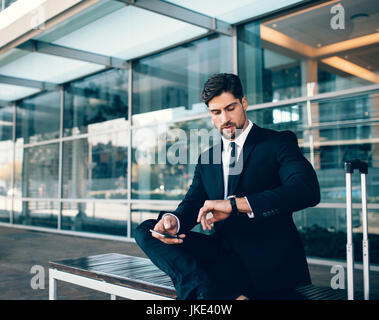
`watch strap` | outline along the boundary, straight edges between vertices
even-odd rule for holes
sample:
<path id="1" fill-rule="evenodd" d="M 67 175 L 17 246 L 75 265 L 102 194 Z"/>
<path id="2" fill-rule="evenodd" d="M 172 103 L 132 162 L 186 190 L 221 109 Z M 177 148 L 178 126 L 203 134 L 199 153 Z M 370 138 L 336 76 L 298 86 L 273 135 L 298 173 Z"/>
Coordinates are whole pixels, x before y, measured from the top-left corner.
<path id="1" fill-rule="evenodd" d="M 232 209 L 232 210 L 231 214 L 236 215 L 240 214 L 239 213 L 236 202 L 236 198 L 234 197 L 230 197 L 229 199 Z"/>

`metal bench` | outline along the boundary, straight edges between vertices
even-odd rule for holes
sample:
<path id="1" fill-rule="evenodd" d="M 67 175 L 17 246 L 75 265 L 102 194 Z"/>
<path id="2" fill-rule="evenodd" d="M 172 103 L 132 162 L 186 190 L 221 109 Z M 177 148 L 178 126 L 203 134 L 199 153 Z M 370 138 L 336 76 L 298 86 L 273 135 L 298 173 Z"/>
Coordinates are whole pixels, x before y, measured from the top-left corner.
<path id="1" fill-rule="evenodd" d="M 171 280 L 167 275 L 156 267 L 149 259 L 114 253 L 104 254 L 86 257 L 55 262 L 49 262 L 49 300 L 57 300 L 57 280 L 68 282 L 81 286 L 110 294 L 112 299 L 116 299 L 117 296 L 132 299 L 150 300 L 151 299 L 175 299 L 176 293 Z"/>
<path id="2" fill-rule="evenodd" d="M 49 299 L 53 300 L 57 299 L 57 280 L 71 283 L 110 294 L 111 299 L 115 300 L 117 296 L 132 299 L 150 300 L 163 299 L 176 299 L 176 293 L 174 287 L 170 278 L 153 264 L 149 259 L 115 253 L 104 254 L 74 259 L 53 262 L 49 262 Z M 313 285 L 298 287 L 297 291 L 303 296 L 305 300 L 346 300 L 347 296 L 346 290 L 336 290 L 326 287 L 317 287 Z M 361 298 L 356 296 L 357 299 Z"/>

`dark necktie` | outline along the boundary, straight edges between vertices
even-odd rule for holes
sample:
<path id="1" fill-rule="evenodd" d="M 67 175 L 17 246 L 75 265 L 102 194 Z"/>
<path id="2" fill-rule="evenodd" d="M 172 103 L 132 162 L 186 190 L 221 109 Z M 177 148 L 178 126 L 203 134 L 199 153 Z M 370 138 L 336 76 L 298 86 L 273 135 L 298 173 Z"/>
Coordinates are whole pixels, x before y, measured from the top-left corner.
<path id="1" fill-rule="evenodd" d="M 231 151 L 229 165 L 228 184 L 228 196 L 231 195 L 232 182 L 234 175 L 232 174 L 230 174 L 234 167 L 235 167 L 236 159 L 236 146 L 235 142 L 232 142 L 230 143 Z"/>

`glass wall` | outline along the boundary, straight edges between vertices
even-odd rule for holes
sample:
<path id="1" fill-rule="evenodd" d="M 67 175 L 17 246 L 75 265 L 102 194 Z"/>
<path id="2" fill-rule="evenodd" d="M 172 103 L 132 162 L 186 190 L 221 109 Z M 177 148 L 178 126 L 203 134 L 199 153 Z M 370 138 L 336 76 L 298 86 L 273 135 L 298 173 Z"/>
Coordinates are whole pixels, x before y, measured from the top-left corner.
<path id="1" fill-rule="evenodd" d="M 301 150 L 316 170 L 321 188 L 321 202 L 317 207 L 298 212 L 294 216 L 309 256 L 345 259 L 345 180 L 343 165 L 346 160 L 358 158 L 368 162 L 367 192 L 368 198 L 370 243 L 379 243 L 379 68 L 378 59 L 379 47 L 377 39 L 379 7 L 369 0 L 323 3 L 273 18 L 234 25 L 235 36 L 213 34 L 202 37 L 154 54 L 130 60 L 130 69 L 111 68 L 76 81 L 63 84 L 59 90 L 44 92 L 0 108 L 0 221 L 71 231 L 111 235 L 132 238 L 136 226 L 143 220 L 156 217 L 161 210 L 173 211 L 189 189 L 199 154 L 219 139 L 206 107 L 200 100 L 200 91 L 210 75 L 220 72 L 237 72 L 242 80 L 248 102 L 248 118 L 262 127 L 277 130 L 291 130 L 296 133 Z M 353 175 L 354 231 L 358 239 L 362 230 L 360 200 L 359 175 Z M 331 6 L 343 5 L 346 16 L 344 26 L 331 12 Z"/>
<path id="2" fill-rule="evenodd" d="M 13 134 L 14 127 L 13 123 L 14 113 L 14 107 L 4 104 L 0 106 L 0 222 L 10 222 L 10 218 L 12 209 L 12 200 L 14 168 L 13 155 L 14 151 Z"/>
<path id="3" fill-rule="evenodd" d="M 16 114 L 15 147 L 12 143 L 12 129 L 2 125 L 2 135 L 11 145 L 0 150 L 10 158 L 8 164 L 4 155 L 4 166 L 13 167 L 14 182 L 8 184 L 7 191 L 13 201 L 13 223 L 66 230 L 127 235 L 128 206 L 123 203 L 107 203 L 110 199 L 127 200 L 128 152 L 130 136 L 130 126 L 128 120 L 128 70 L 112 69 L 63 86 L 61 90 L 40 94 L 17 103 Z M 12 202 L 5 198 L 1 211 L 3 221 L 12 209 Z M 2 108 L 0 114 L 6 121 L 10 117 L 8 108 Z M 88 201 L 88 199 L 104 199 L 105 204 Z M 4 186 L 9 178 L 4 175 Z M 14 160 L 12 154 L 14 148 Z"/>
<path id="4" fill-rule="evenodd" d="M 219 72 L 232 72 L 233 64 L 232 37 L 214 35 L 159 54 L 136 61 L 133 67 L 133 125 L 138 126 L 169 121 L 196 116 L 208 112 L 205 106 L 200 99 L 200 94 L 203 84 L 211 74 Z"/>
<path id="5" fill-rule="evenodd" d="M 38 95 L 32 98 L 26 99 L 17 104 L 16 133 L 16 139 L 20 139 L 25 144 L 29 144 L 59 138 L 60 118 L 60 104 L 61 94 L 58 90 L 57 91 L 49 92 Z"/>
<path id="6" fill-rule="evenodd" d="M 80 232 L 85 232 L 112 235 L 123 236 L 123 237 L 127 236 L 128 205 L 127 203 L 106 201 L 93 201 L 81 202 L 65 201 L 62 205 L 62 230 L 70 230 Z"/>
<path id="7" fill-rule="evenodd" d="M 238 27 L 239 73 L 243 81 L 249 103 L 256 104 L 267 102 L 272 102 L 320 93 L 333 92 L 340 90 L 368 86 L 379 83 L 378 73 L 379 67 L 376 61 L 379 53 L 379 46 L 377 40 L 373 39 L 378 31 L 379 24 L 377 19 L 378 5 L 369 1 L 362 0 L 358 1 L 344 1 L 338 4 L 333 2 L 325 3 L 284 16 L 267 21 L 250 23 Z M 338 12 L 339 16 L 330 12 Z"/>
<path id="8" fill-rule="evenodd" d="M 368 40 L 377 34 L 379 24 L 376 18 L 379 8 L 370 1 L 344 1 L 337 5 L 349 15 L 344 24 L 335 15 L 331 14 L 331 8 L 336 3 L 325 3 L 278 18 L 245 24 L 238 27 L 239 74 L 245 88 L 249 106 L 249 118 L 261 126 L 277 130 L 291 130 L 295 132 L 303 153 L 316 169 L 321 189 L 321 203 L 316 207 L 295 213 L 296 222 L 306 245 L 307 254 L 311 256 L 345 259 L 346 225 L 346 193 L 344 168 L 344 162 L 357 158 L 367 162 L 369 166 L 369 173 L 367 177 L 368 212 L 370 239 L 374 247 L 379 244 L 378 224 L 379 188 L 378 136 L 378 99 L 379 67 L 377 60 L 379 53 L 379 42 Z M 362 223 L 360 180 L 359 174 L 354 174 L 353 179 L 353 200 L 355 204 L 353 228 L 356 240 L 361 239 Z"/>

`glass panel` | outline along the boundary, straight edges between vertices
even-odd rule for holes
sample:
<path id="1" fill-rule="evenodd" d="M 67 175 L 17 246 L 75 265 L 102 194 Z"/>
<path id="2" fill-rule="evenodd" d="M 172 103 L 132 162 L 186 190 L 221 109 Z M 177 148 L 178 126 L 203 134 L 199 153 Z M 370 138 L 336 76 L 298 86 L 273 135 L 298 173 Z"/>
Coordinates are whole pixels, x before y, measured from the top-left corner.
<path id="1" fill-rule="evenodd" d="M 23 100 L 17 105 L 16 118 L 16 138 L 23 138 L 23 143 L 26 144 L 33 143 L 45 140 L 55 139 L 59 137 L 61 94 L 58 91 L 41 94 L 32 98 Z"/>
<path id="2" fill-rule="evenodd" d="M 253 105 L 268 102 L 274 102 L 286 99 L 295 98 L 305 94 L 302 90 L 302 83 L 301 60 L 284 52 L 267 45 L 261 34 L 261 26 L 259 22 L 254 22 L 238 28 L 239 71 L 239 75 L 241 79 L 249 105 Z"/>
<path id="3" fill-rule="evenodd" d="M 12 191 L 11 192 L 13 196 L 17 198 L 22 196 L 22 191 L 21 193 L 22 187 L 22 175 L 23 167 L 24 151 L 23 146 L 22 139 L 18 139 L 16 142 L 15 151 L 15 160 L 14 173 L 15 171 L 14 178 L 14 187 Z"/>
<path id="4" fill-rule="evenodd" d="M 108 130 L 123 130 L 128 114 L 128 71 L 124 70 L 112 70 L 107 72 L 99 74 L 71 84 L 65 89 L 64 118 L 64 136 L 86 133 L 96 133 Z"/>
<path id="5" fill-rule="evenodd" d="M 378 182 L 379 180 L 378 157 L 379 143 L 365 144 L 349 144 L 345 145 L 334 145 L 317 148 L 315 146 L 314 155 L 314 166 L 316 169 L 321 189 L 321 202 L 328 202 L 345 203 L 346 199 L 346 194 L 345 175 L 343 167 L 345 161 L 359 158 L 369 164 L 369 174 L 367 177 L 367 199 L 368 203 L 379 203 L 379 186 Z M 360 180 L 360 175 L 357 173 L 352 176 L 352 192 L 353 202 L 360 203 L 361 199 Z"/>
<path id="6" fill-rule="evenodd" d="M 150 219 L 157 219 L 158 215 L 159 215 L 160 211 L 174 211 L 177 207 L 179 203 L 175 201 L 171 204 L 155 203 L 132 203 L 131 224 L 131 237 L 135 238 L 135 230 L 138 225 L 144 221 Z"/>
<path id="7" fill-rule="evenodd" d="M 12 139 L 13 133 L 13 119 L 14 107 L 8 106 L 0 106 L 0 145 L 4 147 L 4 143 L 10 143 L 13 138 Z"/>
<path id="8" fill-rule="evenodd" d="M 4 196 L 9 194 L 11 197 L 12 193 L 12 182 L 13 160 L 13 152 L 12 143 L 0 142 L 0 196 Z"/>
<path id="9" fill-rule="evenodd" d="M 51 228 L 57 228 L 58 223 L 59 209 L 59 203 L 54 201 L 36 200 L 38 201 L 15 201 L 16 203 L 14 213 L 14 223 L 17 224 L 36 226 Z"/>
<path id="10" fill-rule="evenodd" d="M 322 202 L 345 202 L 346 193 L 345 188 L 345 177 L 343 169 L 345 161 L 357 158 L 367 162 L 369 166 L 369 171 L 367 187 L 368 203 L 378 203 L 379 198 L 375 195 L 379 194 L 379 187 L 375 181 L 379 179 L 379 126 L 377 122 L 379 106 L 379 95 L 376 93 L 371 95 L 364 95 L 352 97 L 339 98 L 312 103 L 312 118 L 314 125 L 304 132 L 304 139 L 302 146 L 307 150 L 317 172 L 321 188 Z M 353 175 L 353 200 L 360 203 L 360 180 L 359 175 Z"/>
<path id="11" fill-rule="evenodd" d="M 303 211 L 299 211 L 294 214 L 294 220 L 300 232 L 307 256 L 313 256 L 344 260 L 346 259 L 346 208 L 310 208 Z M 378 245 L 379 237 L 379 209 L 368 209 L 368 229 L 370 240 L 370 263 L 379 264 L 379 256 L 372 250 Z M 362 214 L 361 209 L 353 209 L 353 239 L 354 247 L 358 249 L 362 247 Z M 355 250 L 355 262 L 362 262 L 362 250 Z"/>
<path id="12" fill-rule="evenodd" d="M 248 118 L 254 123 L 261 127 L 269 129 L 278 130 L 290 130 L 294 132 L 301 143 L 306 138 L 304 135 L 304 129 L 307 124 L 307 113 L 306 108 L 304 104 L 291 104 L 293 105 L 288 105 L 269 108 L 260 109 L 248 111 Z"/>
<path id="13" fill-rule="evenodd" d="M 22 177 L 18 178 L 22 180 L 22 186 L 21 188 L 23 197 L 36 198 L 58 198 L 58 177 L 59 155 L 59 143 L 26 148 L 23 150 L 22 167 Z M 16 151 L 16 159 L 22 158 L 18 153 L 23 149 L 17 148 Z M 18 185 L 16 182 L 16 188 Z"/>
<path id="14" fill-rule="evenodd" d="M 127 199 L 127 148 L 129 144 L 129 132 L 126 127 L 118 126 L 119 132 L 115 132 L 102 135 L 95 135 L 88 138 L 64 142 L 63 145 L 63 198 L 89 198 L 112 199 Z"/>
<path id="15" fill-rule="evenodd" d="M 0 83 L 0 100 L 9 101 L 14 101 L 28 96 L 36 93 L 40 91 L 39 89 L 28 88 L 24 87 Z"/>
<path id="16" fill-rule="evenodd" d="M 109 14 L 92 21 L 83 26 L 78 25 L 78 29 L 71 32 L 55 40 L 53 43 L 77 49 L 125 59 L 131 59 L 206 33 L 207 30 L 184 22 L 132 6 L 127 6 L 123 5 L 119 10 L 108 10 Z M 92 36 L 96 33 L 96 37 Z"/>
<path id="17" fill-rule="evenodd" d="M 325 124 L 336 126 L 347 125 L 352 124 L 356 125 L 375 119 L 379 119 L 379 93 L 375 93 L 371 95 L 363 95 L 356 97 L 341 97 L 334 99 L 317 102 L 312 103 L 312 120 L 316 125 L 319 123 L 323 125 Z"/>
<path id="18" fill-rule="evenodd" d="M 13 115 L 14 107 L 0 107 L 0 197 L 5 197 L 8 193 L 12 194 L 12 183 L 13 159 L 13 147 L 14 145 L 12 141 L 13 131 Z M 3 199 L 0 206 L 0 211 L 5 210 L 6 206 Z"/>
<path id="19" fill-rule="evenodd" d="M 313 94 L 371 85 L 379 83 L 379 66 L 377 62 L 379 51 L 377 36 L 378 28 L 379 2 L 375 1 L 361 0 L 356 1 L 346 0 L 339 3 L 334 2 L 327 2 L 277 18 L 265 22 L 261 24 L 255 22 L 242 27 L 239 31 L 239 38 L 242 62 L 240 71 L 247 74 L 246 79 L 256 76 L 255 82 L 248 87 L 250 94 L 263 95 L 264 99 L 256 102 L 275 101 L 275 88 L 279 81 L 283 83 L 281 87 L 293 91 L 291 96 L 307 95 L 307 83 L 314 83 Z M 266 60 L 265 53 L 268 49 L 281 57 L 280 66 L 265 67 Z M 283 73 L 275 80 L 272 74 L 275 70 Z M 294 84 L 295 76 L 298 82 Z"/>
<path id="20" fill-rule="evenodd" d="M 200 94 L 204 84 L 211 74 L 219 72 L 232 72 L 232 37 L 216 36 L 194 42 L 151 57 L 141 59 L 133 65 L 133 125 L 139 125 L 160 122 L 206 113 L 207 109 L 200 99 Z"/>
<path id="21" fill-rule="evenodd" d="M 62 230 L 70 230 L 95 233 L 117 235 L 126 237 L 127 233 L 128 205 L 124 203 L 94 202 L 62 202 Z"/>
<path id="22" fill-rule="evenodd" d="M 5 193 L 3 187 L 0 187 L 0 222 L 4 222 L 9 223 L 10 221 L 10 217 L 12 209 L 12 198 L 8 197 L 5 196 Z"/>
<path id="23" fill-rule="evenodd" d="M 56 83 L 63 83 L 80 77 L 104 69 L 105 66 L 51 55 L 39 53 L 30 53 L 10 63 L 0 67 L 0 74 L 19 78 Z"/>
<path id="24" fill-rule="evenodd" d="M 250 0 L 209 0 L 205 1 L 201 0 L 193 0 L 189 1 L 185 0 L 165 0 L 167 1 L 212 17 L 215 17 L 219 19 L 232 24 L 268 13 L 290 5 L 302 2 L 302 1 L 297 0 L 254 1 Z"/>
<path id="25" fill-rule="evenodd" d="M 214 129 L 212 121 L 208 118 L 197 120 L 143 128 L 134 129 L 132 134 L 133 138 L 132 147 L 132 198 L 137 199 L 154 199 L 181 200 L 186 193 L 192 181 L 193 173 L 199 157 L 200 153 L 213 145 L 214 141 L 221 138 L 218 131 Z"/>

